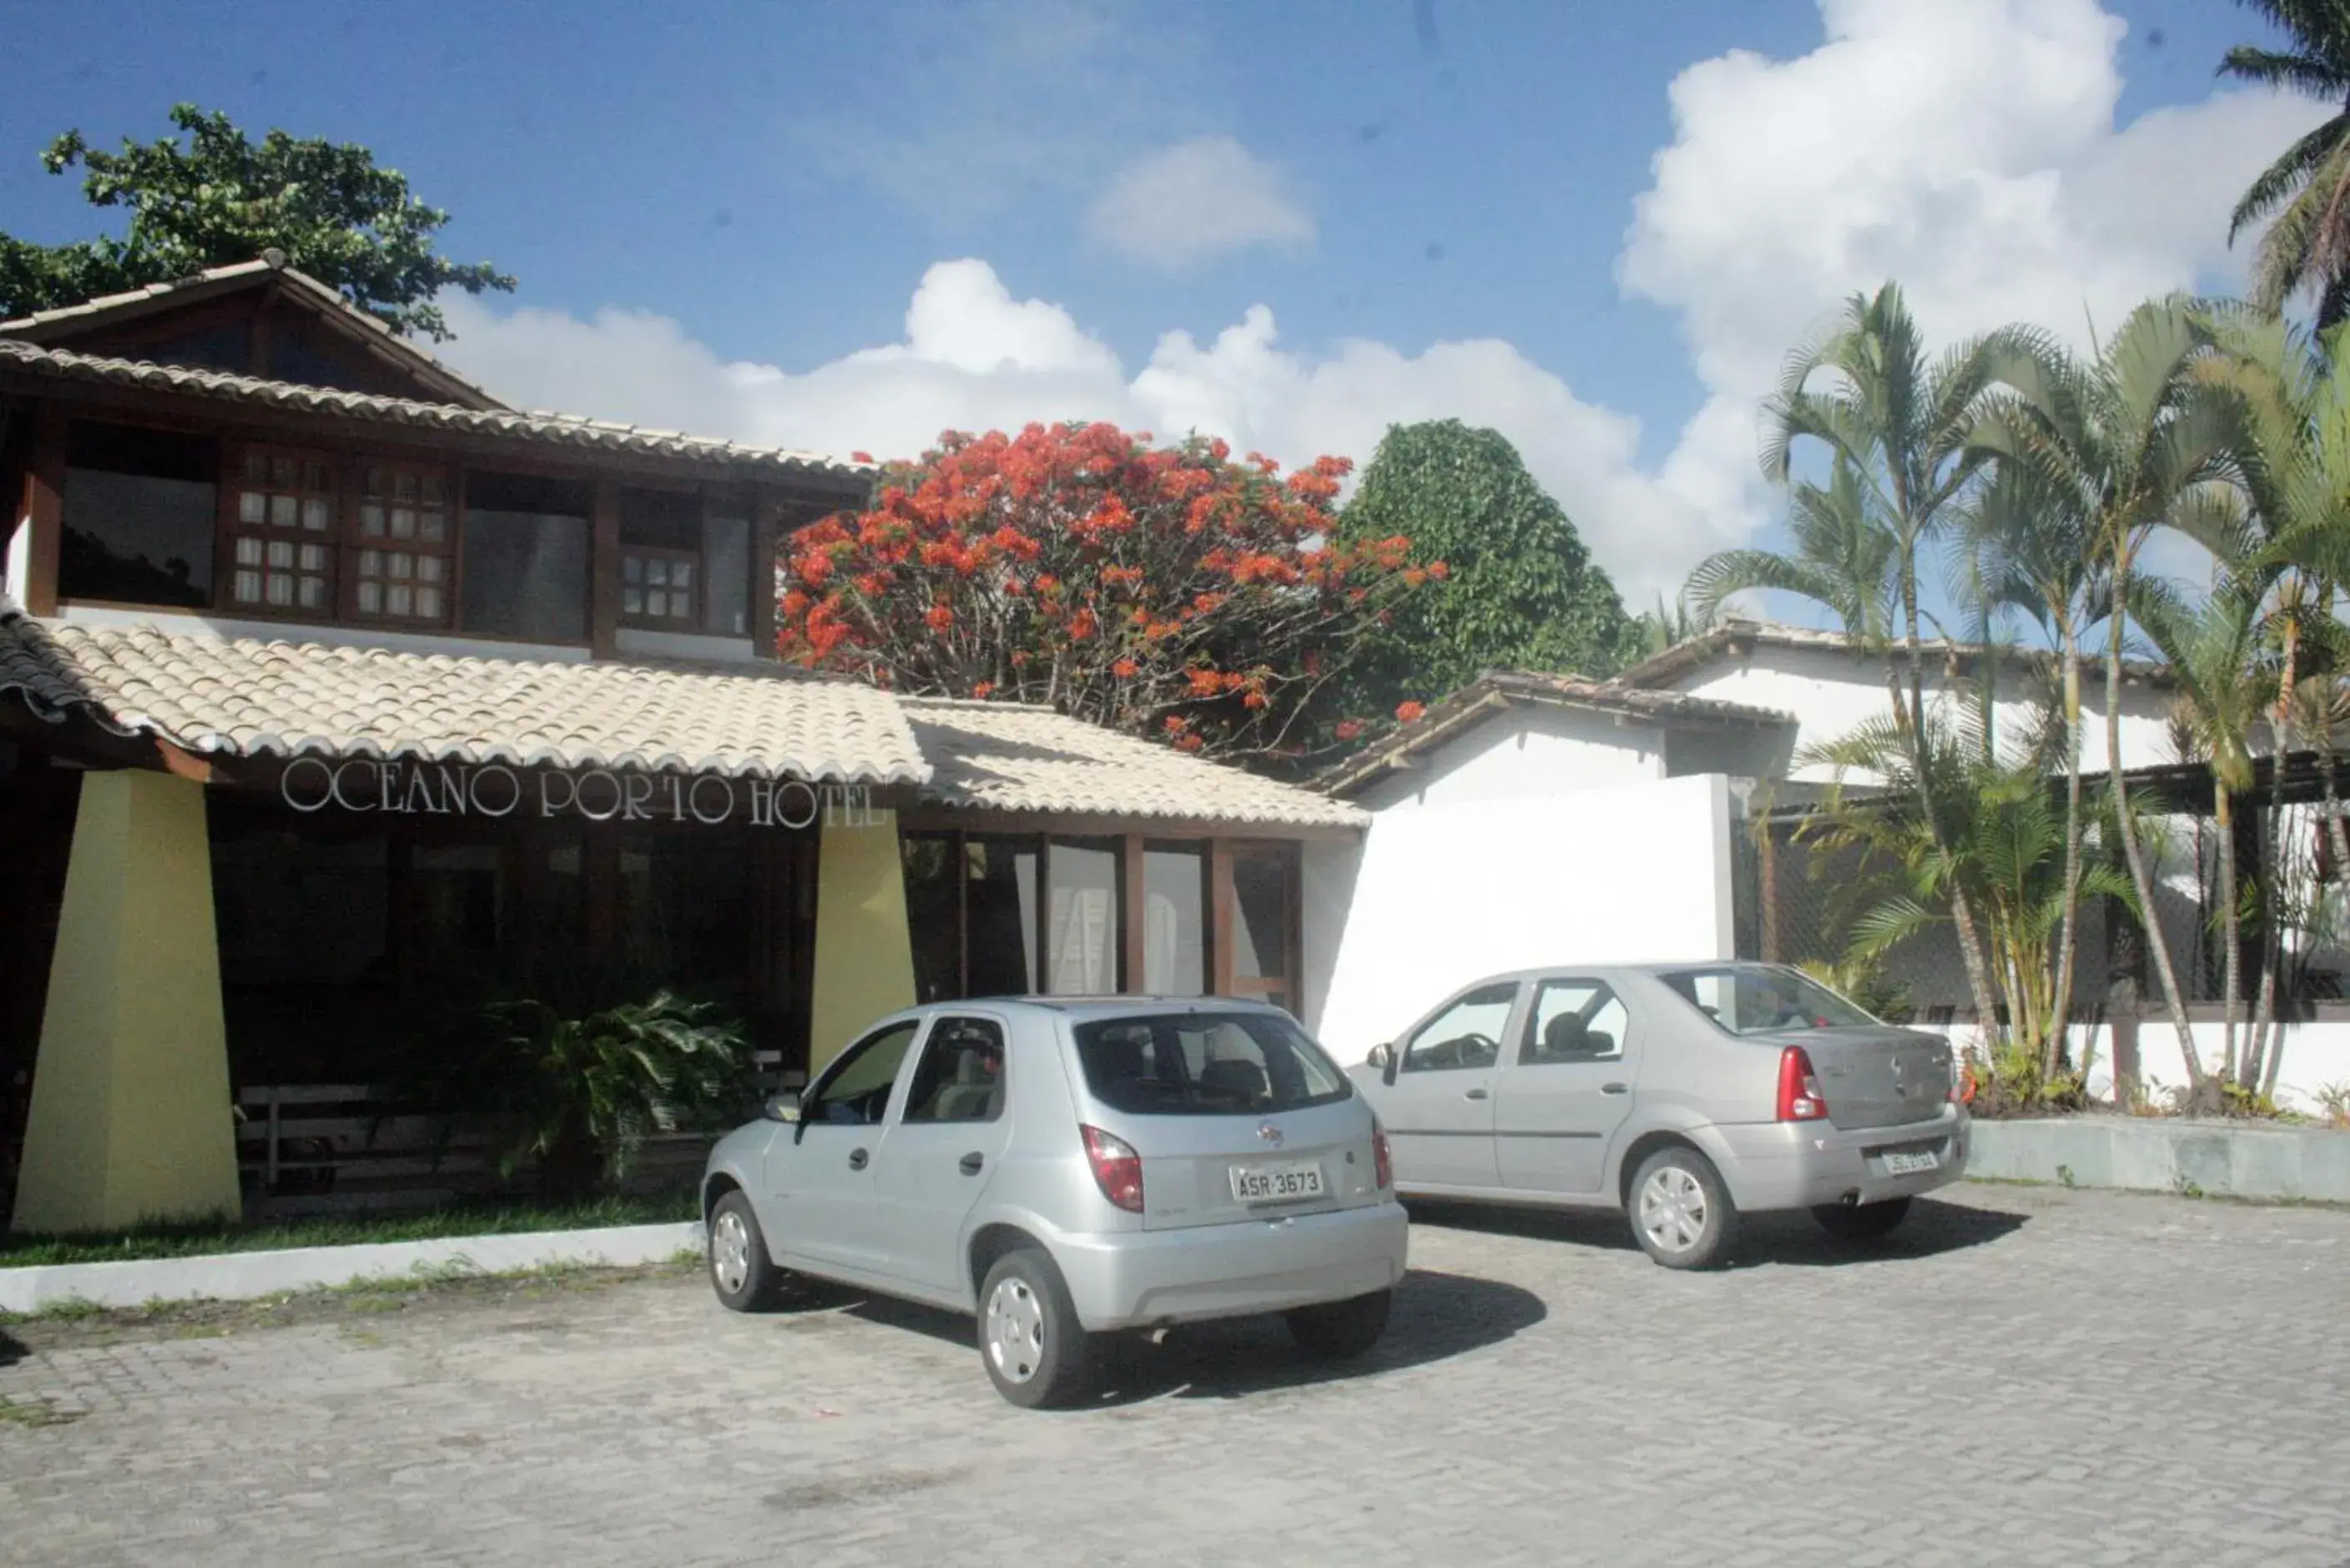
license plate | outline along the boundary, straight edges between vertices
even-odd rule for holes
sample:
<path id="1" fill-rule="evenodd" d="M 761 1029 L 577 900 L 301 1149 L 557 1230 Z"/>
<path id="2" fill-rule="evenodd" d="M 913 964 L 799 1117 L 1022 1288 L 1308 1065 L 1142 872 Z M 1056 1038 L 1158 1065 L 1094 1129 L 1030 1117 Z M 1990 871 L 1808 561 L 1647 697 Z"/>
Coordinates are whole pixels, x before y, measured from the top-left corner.
<path id="1" fill-rule="evenodd" d="M 1236 1200 L 1248 1203 L 1276 1202 L 1317 1198 L 1324 1194 L 1323 1174 L 1316 1162 L 1300 1161 L 1230 1167 L 1231 1188 Z"/>
<path id="2" fill-rule="evenodd" d="M 1882 1157 L 1888 1174 L 1902 1175 L 1932 1171 L 1939 1168 L 1939 1156 L 1933 1150 L 1913 1152 L 1887 1152 Z"/>

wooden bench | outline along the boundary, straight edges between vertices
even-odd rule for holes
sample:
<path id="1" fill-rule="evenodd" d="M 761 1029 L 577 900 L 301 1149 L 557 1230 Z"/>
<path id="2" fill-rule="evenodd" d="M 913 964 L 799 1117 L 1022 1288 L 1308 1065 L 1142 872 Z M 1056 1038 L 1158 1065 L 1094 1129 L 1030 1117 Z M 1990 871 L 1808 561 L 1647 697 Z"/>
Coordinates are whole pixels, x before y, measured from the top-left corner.
<path id="1" fill-rule="evenodd" d="M 247 1217 L 424 1208 L 531 1187 L 526 1165 L 508 1182 L 498 1171 L 499 1130 L 490 1118 L 459 1116 L 444 1125 L 440 1117 L 387 1115 L 375 1088 L 358 1085 L 276 1085 L 248 1086 L 237 1093 L 237 1146 Z M 639 1193 L 693 1185 L 712 1139 L 698 1133 L 649 1137 L 621 1187 Z M 761 1093 L 801 1085 L 806 1075 L 781 1071 L 779 1052 L 761 1050 L 756 1056 Z"/>

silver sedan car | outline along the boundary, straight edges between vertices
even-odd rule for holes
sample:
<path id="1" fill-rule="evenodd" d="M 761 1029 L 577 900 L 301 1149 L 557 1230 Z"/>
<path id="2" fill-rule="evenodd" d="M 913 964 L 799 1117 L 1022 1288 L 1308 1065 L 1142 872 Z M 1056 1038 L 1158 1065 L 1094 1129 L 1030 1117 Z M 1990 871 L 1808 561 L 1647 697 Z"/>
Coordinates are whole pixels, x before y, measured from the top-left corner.
<path id="1" fill-rule="evenodd" d="M 1881 1237 L 1901 1222 L 1913 1197 L 1959 1179 L 1968 1160 L 1969 1121 L 1955 1092 L 1951 1046 L 1939 1035 L 1887 1025 L 1794 969 L 1743 962 L 1548 969 L 1491 977 L 1456 994 L 1352 1072 L 1389 1133 L 1399 1189 L 1406 1196 L 1628 1211 L 1638 1243 L 1660 1264 L 1702 1268 L 1730 1254 L 1742 1212 L 1808 1209 L 1829 1234 L 1847 1241 Z"/>
<path id="2" fill-rule="evenodd" d="M 702 1188 L 712 1284 L 726 1307 L 750 1311 L 772 1302 L 787 1270 L 978 1315 L 983 1365 L 1001 1394 L 1022 1407 L 1067 1403 L 1088 1393 L 1097 1335 L 1277 1311 L 1307 1353 L 1343 1357 L 1367 1350 L 1381 1333 L 1407 1259 L 1407 1220 L 1393 1193 L 1386 1140 L 1364 1096 L 1284 1012 L 1262 1004 L 1221 1000 L 1024 999 L 932 1004 L 886 1018 L 841 1053 L 805 1092 L 771 1099 L 765 1117 L 725 1136 L 710 1155 Z"/>

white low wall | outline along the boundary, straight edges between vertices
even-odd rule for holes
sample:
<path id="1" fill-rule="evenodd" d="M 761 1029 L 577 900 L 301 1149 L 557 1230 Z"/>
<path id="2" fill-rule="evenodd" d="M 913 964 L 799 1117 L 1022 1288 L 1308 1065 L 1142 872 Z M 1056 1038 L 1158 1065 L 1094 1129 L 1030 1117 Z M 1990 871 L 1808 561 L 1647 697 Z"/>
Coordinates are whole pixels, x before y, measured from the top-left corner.
<path id="1" fill-rule="evenodd" d="M 1971 1128 L 1969 1176 L 2073 1186 L 2175 1192 L 2201 1196 L 2350 1203 L 2350 1132 L 2237 1123 L 2093 1115 L 2043 1119 L 1977 1120 Z"/>
<path id="2" fill-rule="evenodd" d="M 1702 961 L 1732 956 L 1729 780 L 1709 774 L 1552 793 L 1541 798 L 1396 801 L 1378 809 L 1364 843 L 1307 857 L 1305 897 L 1310 1027 L 1342 1063 L 1353 1064 L 1457 990 L 1484 975 L 1522 968 L 1575 962 Z"/>
<path id="3" fill-rule="evenodd" d="M 441 1272 L 502 1273 L 558 1264 L 629 1266 L 666 1261 L 683 1250 L 702 1247 L 702 1227 L 696 1221 L 562 1231 L 109 1262 L 0 1268 L 0 1312 L 28 1313 L 71 1301 L 109 1307 L 138 1306 L 156 1300 L 243 1299 Z"/>
<path id="4" fill-rule="evenodd" d="M 2319 1110 L 2318 1093 L 2330 1086 L 2350 1085 L 2350 1022 L 2324 1021 L 2286 1025 L 2276 1098 L 2281 1107 L 2314 1114 Z M 2141 1019 L 2137 1032 L 2140 1085 L 2147 1099 L 2159 1106 L 2168 1093 L 2184 1087 L 2188 1078 L 2175 1028 L 2159 1013 Z M 2112 1031 L 2104 1025 L 2074 1024 L 2069 1044 L 2074 1062 L 2090 1053 L 2089 1091 L 2095 1097 L 2111 1103 L 2114 1094 Z M 2215 1022 L 2189 1023 L 2202 1062 L 2216 1073 L 2222 1057 L 2224 1025 Z M 1961 1047 L 1974 1041 L 1973 1025 L 1963 1023 L 1936 1028 Z"/>

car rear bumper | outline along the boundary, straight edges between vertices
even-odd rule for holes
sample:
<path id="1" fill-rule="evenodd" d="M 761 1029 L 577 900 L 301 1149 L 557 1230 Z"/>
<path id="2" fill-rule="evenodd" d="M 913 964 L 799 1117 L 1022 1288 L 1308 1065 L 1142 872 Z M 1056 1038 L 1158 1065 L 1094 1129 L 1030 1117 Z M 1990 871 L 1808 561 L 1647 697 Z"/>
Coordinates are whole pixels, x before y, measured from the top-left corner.
<path id="1" fill-rule="evenodd" d="M 1052 1250 L 1072 1294 L 1079 1321 L 1090 1331 L 1155 1326 L 1262 1313 L 1351 1298 L 1392 1287 L 1400 1282 L 1407 1267 L 1408 1221 L 1402 1207 L 1392 1200 L 1318 1214 L 1159 1231 L 1060 1236 Z"/>
<path id="2" fill-rule="evenodd" d="M 1954 1109 L 1933 1120 L 1888 1127 L 1846 1129 L 1814 1122 L 1725 1125 L 1718 1128 L 1730 1155 L 1721 1172 L 1740 1210 L 1752 1211 L 1794 1209 L 1845 1202 L 1872 1202 L 1928 1192 L 1961 1178 L 1969 1157 L 1970 1119 Z M 1887 1168 L 1886 1154 L 1934 1153 L 1935 1169 L 1897 1175 Z"/>

